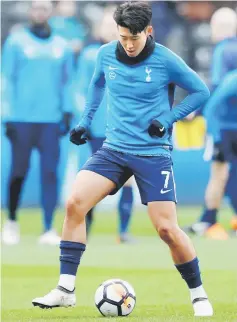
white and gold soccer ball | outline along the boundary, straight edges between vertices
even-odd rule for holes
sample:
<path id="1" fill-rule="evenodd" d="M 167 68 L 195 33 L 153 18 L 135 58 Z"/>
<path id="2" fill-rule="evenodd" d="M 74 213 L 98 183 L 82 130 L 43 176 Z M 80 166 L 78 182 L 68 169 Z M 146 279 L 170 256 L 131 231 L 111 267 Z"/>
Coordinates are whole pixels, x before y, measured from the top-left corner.
<path id="1" fill-rule="evenodd" d="M 128 282 L 118 279 L 111 279 L 104 282 L 100 285 L 96 291 L 95 296 L 95 304 L 98 309 L 102 315 L 109 317 L 116 316 L 126 316 L 130 314 L 133 310 L 135 306 L 136 300 L 135 292 L 132 286 Z"/>

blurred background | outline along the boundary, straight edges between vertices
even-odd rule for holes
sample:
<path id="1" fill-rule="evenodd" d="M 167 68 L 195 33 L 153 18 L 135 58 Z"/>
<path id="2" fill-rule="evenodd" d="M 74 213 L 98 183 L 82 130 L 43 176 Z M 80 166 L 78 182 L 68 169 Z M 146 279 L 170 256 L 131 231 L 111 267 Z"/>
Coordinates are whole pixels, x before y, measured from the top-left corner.
<path id="1" fill-rule="evenodd" d="M 3 248 L 3 306 L 4 321 L 13 321 L 12 309 L 17 321 L 32 321 L 32 317 L 44 321 L 54 316 L 47 312 L 47 316 L 41 313 L 29 310 L 31 298 L 42 294 L 55 285 L 58 271 L 58 248 L 47 248 L 37 244 L 58 245 L 63 219 L 65 201 L 77 172 L 91 154 L 95 147 L 91 142 L 79 148 L 69 142 L 69 130 L 78 123 L 82 114 L 87 91 L 94 67 L 96 54 L 100 45 L 116 38 L 116 27 L 111 16 L 118 2 L 108 1 L 68 1 L 61 1 L 1 1 L 2 82 L 1 87 L 1 204 L 6 244 Z M 138 189 L 132 180 L 125 189 L 101 202 L 96 209 L 96 217 L 89 243 L 94 247 L 89 247 L 82 264 L 81 273 L 79 302 L 85 309 L 68 313 L 72 316 L 89 315 L 90 321 L 94 321 L 94 310 L 88 311 L 93 305 L 92 293 L 101 281 L 110 277 L 120 277 L 132 282 L 140 300 L 140 305 L 135 314 L 143 317 L 145 308 L 147 318 L 158 314 L 165 317 L 169 314 L 175 314 L 182 306 L 185 322 L 191 319 L 185 291 L 177 297 L 172 293 L 173 285 L 182 286 L 172 269 L 172 262 L 164 245 L 157 238 L 146 215 L 146 207 L 141 205 Z M 219 85 L 228 71 L 236 70 L 236 14 L 237 3 L 233 1 L 152 1 L 154 37 L 156 41 L 166 46 L 182 57 L 188 65 L 196 71 L 212 91 Z M 199 220 L 204 205 L 205 222 L 208 216 L 211 225 L 216 214 L 206 216 L 205 209 L 213 206 L 205 205 L 205 190 L 209 179 L 213 153 L 212 139 L 209 135 L 204 109 L 202 105 L 196 113 L 175 124 L 173 136 L 174 147 L 173 156 L 177 191 L 179 220 L 182 227 L 188 226 Z M 235 308 L 230 306 L 236 301 L 236 244 L 236 240 L 219 230 L 210 237 L 221 240 L 215 241 L 196 237 L 195 244 L 199 253 L 211 298 L 215 300 L 219 321 L 237 321 L 234 313 L 227 316 L 226 312 L 234 312 Z M 215 168 L 212 194 L 219 200 L 214 208 L 222 207 L 220 212 L 221 222 L 226 230 L 237 230 L 237 216 L 230 227 L 231 216 L 237 213 L 237 167 L 233 162 L 231 197 L 221 202 L 223 191 L 216 192 L 215 187 L 219 187 L 221 182 L 226 182 L 226 167 Z M 102 139 L 105 115 L 102 109 L 96 115 L 96 125 L 91 137 Z M 220 46 L 225 39 L 235 39 L 222 58 Z M 157 307 L 157 301 L 150 289 L 159 289 L 159 304 L 166 301 L 172 306 Z M 184 90 L 177 89 L 174 102 L 179 102 L 186 94 Z M 223 71 L 224 59 L 234 66 Z M 132 242 L 125 248 L 116 242 Z M 157 270 L 164 278 L 156 280 Z M 128 229 L 134 239 L 126 238 Z M 17 113 L 11 111 L 14 106 L 19 107 Z M 224 11 L 216 15 L 217 10 L 225 7 Z M 236 99 L 229 103 L 237 106 Z M 170 287 L 164 282 L 168 277 Z M 11 289 L 18 290 L 13 295 Z M 131 211 L 134 215 L 130 222 Z M 54 224 L 54 209 L 56 214 Z"/>

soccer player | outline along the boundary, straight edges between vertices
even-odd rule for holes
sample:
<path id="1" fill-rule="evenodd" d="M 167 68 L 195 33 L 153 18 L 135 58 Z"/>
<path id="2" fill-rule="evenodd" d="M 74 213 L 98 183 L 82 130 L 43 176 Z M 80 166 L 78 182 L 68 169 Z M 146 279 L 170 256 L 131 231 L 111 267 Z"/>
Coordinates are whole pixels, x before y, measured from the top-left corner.
<path id="1" fill-rule="evenodd" d="M 93 26 L 94 42 L 83 49 L 78 61 L 75 86 L 76 95 L 76 100 L 80 116 L 81 116 L 81 111 L 84 107 L 84 103 L 91 79 L 92 78 L 96 62 L 96 58 L 99 48 L 104 44 L 105 44 L 117 38 L 117 28 L 112 16 L 112 12 L 114 11 L 114 6 L 110 6 L 106 8 L 102 19 L 98 25 L 97 23 Z M 106 99 L 106 95 L 105 95 L 96 113 L 90 128 L 90 140 L 88 141 L 90 150 L 89 154 L 85 146 L 81 146 L 79 150 L 79 158 L 80 168 L 82 167 L 89 157 L 97 151 L 102 146 L 105 139 L 106 123 L 106 110 L 107 106 Z M 133 200 L 132 179 L 129 179 L 123 186 L 118 206 L 119 218 L 118 242 L 123 243 L 127 243 L 134 242 L 134 240 L 128 232 L 132 213 Z M 93 207 L 86 216 L 87 236 L 89 233 L 93 223 L 94 211 Z"/>
<path id="2" fill-rule="evenodd" d="M 65 39 L 68 43 L 75 55 L 78 55 L 80 52 L 84 43 L 87 32 L 86 27 L 81 23 L 77 17 L 78 12 L 77 11 L 78 7 L 77 6 L 77 2 L 74 0 L 61 0 L 55 2 L 55 10 L 54 15 L 50 18 L 49 23 L 51 27 L 56 33 L 58 35 Z"/>
<path id="3" fill-rule="evenodd" d="M 207 201 L 218 202 L 218 206 L 213 210 L 206 210 L 204 214 L 199 222 L 189 227 L 190 232 L 201 235 L 205 233 L 207 236 L 217 239 L 226 239 L 225 231 L 222 232 L 221 227 L 217 228 L 217 209 L 219 208 L 225 189 L 228 178 L 228 173 L 230 170 L 230 180 L 233 180 L 233 184 L 237 182 L 236 161 L 237 163 L 237 68 L 233 71 L 229 72 L 216 89 L 209 100 L 206 107 L 206 116 L 210 123 L 208 126 L 215 140 L 214 160 L 212 166 L 212 171 L 211 176 L 207 190 Z M 230 201 L 237 214 L 237 197 L 236 188 L 233 187 L 229 192 Z M 234 231 L 237 232 L 237 215 L 232 218 L 232 226 Z M 217 169 L 218 166 L 222 171 L 222 176 L 215 176 Z"/>
<path id="4" fill-rule="evenodd" d="M 29 10 L 30 24 L 11 34 L 6 41 L 3 51 L 3 59 L 2 70 L 3 78 L 6 83 L 5 99 L 8 109 L 5 113 L 4 121 L 6 126 L 6 134 L 10 141 L 12 152 L 12 159 L 8 190 L 8 219 L 3 228 L 3 242 L 7 244 L 17 244 L 20 239 L 19 226 L 17 220 L 17 212 L 21 193 L 30 163 L 30 158 L 33 147 L 39 151 L 40 157 L 41 187 L 44 231 L 38 242 L 45 244 L 59 244 L 60 238 L 52 227 L 53 221 L 53 215 L 58 197 L 58 190 L 57 169 L 59 158 L 59 149 L 60 137 L 69 132 L 72 113 L 70 100 L 68 95 L 73 69 L 73 54 L 67 47 L 65 40 L 54 34 L 48 24 L 52 9 L 52 4 L 48 1 L 33 1 Z"/>
<path id="5" fill-rule="evenodd" d="M 235 150 L 234 143 L 236 139 L 235 132 L 236 124 L 235 111 L 236 109 L 232 103 L 228 107 L 228 101 L 224 101 L 221 107 L 221 101 L 213 99 L 205 108 L 208 127 L 207 130 L 211 135 L 214 142 L 214 151 L 211 164 L 211 173 L 206 192 L 204 209 L 199 221 L 186 228 L 187 231 L 198 235 L 204 235 L 210 238 L 224 240 L 228 238 L 228 235 L 222 226 L 217 221 L 217 215 L 224 193 L 226 186 L 226 193 L 230 200 L 230 203 L 234 211 L 235 215 L 232 219 L 231 224 L 233 230 L 237 232 L 237 209 L 236 178 L 236 171 L 237 167 L 235 159 L 233 156 Z M 213 55 L 212 69 L 211 76 L 213 91 L 215 96 L 215 91 L 219 90 L 219 86 L 226 74 L 231 71 L 237 69 L 237 39 L 236 35 L 237 25 L 237 16 L 233 9 L 227 8 L 221 8 L 214 13 L 211 20 L 212 39 L 216 44 Z M 209 107 L 214 101 L 219 107 L 217 109 L 219 117 L 215 117 L 216 110 L 211 108 L 209 112 Z M 233 147 L 232 156 L 228 151 L 228 155 L 225 155 L 226 147 L 230 148 L 233 143 Z M 216 125 L 219 121 L 219 126 L 213 127 L 213 118 L 216 119 Z"/>
<path id="6" fill-rule="evenodd" d="M 198 259 L 191 241 L 178 225 L 176 213 L 176 197 L 171 155 L 172 145 L 171 139 L 172 133 L 172 124 L 190 113 L 205 103 L 209 97 L 209 90 L 194 71 L 187 66 L 182 59 L 165 47 L 156 43 L 151 36 L 152 28 L 150 24 L 152 13 L 150 6 L 147 2 L 130 2 L 119 5 L 114 14 L 114 18 L 118 27 L 119 41 L 114 41 L 101 47 L 98 53 L 96 67 L 88 93 L 84 115 L 78 126 L 71 131 L 70 140 L 78 145 L 87 143 L 86 137 L 94 114 L 100 103 L 106 87 L 108 102 L 107 124 L 106 139 L 102 148 L 90 158 L 77 176 L 70 196 L 67 202 L 67 210 L 62 233 L 60 264 L 61 268 L 58 286 L 44 297 L 33 299 L 33 305 L 42 307 L 71 306 L 76 304 L 75 289 L 76 273 L 83 253 L 86 248 L 86 237 L 85 216 L 92 207 L 109 194 L 114 194 L 133 174 L 139 188 L 142 203 L 148 207 L 148 213 L 155 229 L 163 241 L 169 246 L 175 266 L 187 284 L 189 288 L 195 316 L 213 316 L 213 310 L 203 286 L 201 279 Z M 172 108 L 175 84 L 185 88 L 189 94 L 180 104 Z"/>

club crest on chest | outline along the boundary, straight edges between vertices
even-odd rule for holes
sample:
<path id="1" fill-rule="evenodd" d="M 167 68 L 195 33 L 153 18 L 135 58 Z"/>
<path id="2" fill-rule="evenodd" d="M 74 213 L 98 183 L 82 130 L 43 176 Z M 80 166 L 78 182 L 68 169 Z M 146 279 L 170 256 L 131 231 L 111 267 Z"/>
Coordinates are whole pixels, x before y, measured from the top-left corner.
<path id="1" fill-rule="evenodd" d="M 145 71 L 147 75 L 146 76 L 146 82 L 151 82 L 151 75 L 150 75 L 152 71 L 152 69 L 147 66 L 146 65 Z"/>

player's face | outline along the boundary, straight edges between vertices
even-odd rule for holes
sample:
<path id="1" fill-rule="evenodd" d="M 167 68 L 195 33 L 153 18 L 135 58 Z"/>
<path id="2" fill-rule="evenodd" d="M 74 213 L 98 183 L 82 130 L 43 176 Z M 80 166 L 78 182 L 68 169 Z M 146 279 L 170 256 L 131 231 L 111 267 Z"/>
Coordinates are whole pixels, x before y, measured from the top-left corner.
<path id="1" fill-rule="evenodd" d="M 139 55 L 144 48 L 147 40 L 147 37 L 152 34 L 152 26 L 148 26 L 145 30 L 140 33 L 135 34 L 135 35 L 131 33 L 129 29 L 124 27 L 118 26 L 119 38 L 119 40 L 124 49 L 129 57 L 135 57 Z"/>
<path id="2" fill-rule="evenodd" d="M 68 1 L 60 1 L 57 8 L 60 15 L 61 14 L 62 16 L 71 17 L 75 15 L 76 15 L 76 5 L 75 1 L 71 1 L 67 0 Z"/>
<path id="3" fill-rule="evenodd" d="M 33 24 L 43 24 L 47 22 L 51 15 L 52 11 L 52 6 L 50 2 L 48 1 L 33 1 L 30 10 L 30 18 Z"/>

